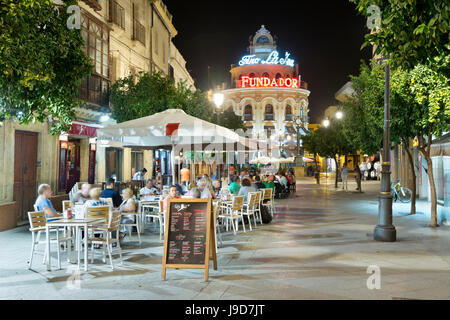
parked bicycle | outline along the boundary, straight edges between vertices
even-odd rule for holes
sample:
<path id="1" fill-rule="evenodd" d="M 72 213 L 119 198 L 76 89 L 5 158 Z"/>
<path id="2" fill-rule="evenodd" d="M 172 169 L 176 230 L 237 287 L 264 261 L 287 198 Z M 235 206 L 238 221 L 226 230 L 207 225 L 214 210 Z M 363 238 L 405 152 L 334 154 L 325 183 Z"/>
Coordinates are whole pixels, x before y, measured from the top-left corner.
<path id="1" fill-rule="evenodd" d="M 399 179 L 395 182 L 391 182 L 391 192 L 393 196 L 395 202 L 398 200 L 403 203 L 407 203 L 411 201 L 412 197 L 412 191 L 408 188 L 401 186 L 400 179 Z"/>

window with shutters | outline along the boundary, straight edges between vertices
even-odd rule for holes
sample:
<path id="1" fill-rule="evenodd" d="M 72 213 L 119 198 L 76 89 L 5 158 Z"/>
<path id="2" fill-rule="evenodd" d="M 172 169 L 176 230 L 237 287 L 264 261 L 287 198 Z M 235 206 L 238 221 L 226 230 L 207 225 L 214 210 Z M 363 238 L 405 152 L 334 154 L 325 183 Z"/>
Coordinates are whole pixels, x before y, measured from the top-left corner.
<path id="1" fill-rule="evenodd" d="M 110 22 L 117 24 L 120 28 L 125 29 L 125 11 L 123 7 L 119 5 L 116 1 L 112 0 L 110 0 L 109 5 L 109 18 Z"/>
<path id="2" fill-rule="evenodd" d="M 90 57 L 93 68 L 93 72 L 83 80 L 79 92 L 80 98 L 85 100 L 88 102 L 104 106 L 109 106 L 109 99 L 108 99 L 110 83 L 109 76 L 109 69 L 110 65 L 109 60 L 109 29 L 91 19 L 85 15 L 81 15 L 81 33 L 84 41 L 83 50 Z"/>
<path id="3" fill-rule="evenodd" d="M 136 17 L 137 17 L 137 14 L 138 10 L 136 5 L 134 3 L 132 7 L 133 13 L 133 40 L 135 40 L 141 42 L 145 47 L 145 29 L 144 25 L 141 24 Z"/>

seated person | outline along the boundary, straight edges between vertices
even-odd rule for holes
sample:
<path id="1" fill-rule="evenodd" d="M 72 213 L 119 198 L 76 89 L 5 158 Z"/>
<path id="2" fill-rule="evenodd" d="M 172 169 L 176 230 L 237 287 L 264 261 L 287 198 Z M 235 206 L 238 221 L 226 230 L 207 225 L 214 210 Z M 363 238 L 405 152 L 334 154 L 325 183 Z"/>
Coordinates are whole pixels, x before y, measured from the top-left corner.
<path id="1" fill-rule="evenodd" d="M 155 195 L 158 195 L 159 192 L 158 191 L 154 184 L 155 180 L 156 179 L 149 179 L 145 187 L 141 188 L 140 193 L 141 200 L 146 201 L 150 201 L 154 200 Z"/>
<path id="2" fill-rule="evenodd" d="M 145 180 L 145 175 L 147 172 L 148 171 L 144 168 L 141 169 L 141 170 L 135 173 L 132 179 L 133 180 Z"/>
<path id="3" fill-rule="evenodd" d="M 83 207 L 84 217 L 87 218 L 88 216 L 88 207 L 105 206 L 109 204 L 105 201 L 101 201 L 100 198 L 102 192 L 101 188 L 94 188 L 89 191 L 90 200 L 88 200 L 84 203 Z"/>
<path id="4" fill-rule="evenodd" d="M 197 186 L 196 182 L 193 182 L 189 185 L 188 190 L 188 191 L 185 195 L 185 196 L 192 197 L 193 195 L 193 190 L 197 188 Z"/>
<path id="5" fill-rule="evenodd" d="M 131 188 L 127 188 L 123 190 L 122 191 L 122 195 L 123 201 L 117 210 L 123 213 L 130 212 L 134 212 L 136 211 L 136 207 L 135 202 L 133 198 L 133 192 Z M 121 224 L 133 224 L 135 216 L 133 215 L 122 215 L 121 218 Z M 122 231 L 124 228 L 124 226 L 122 226 Z"/>
<path id="6" fill-rule="evenodd" d="M 50 185 L 46 184 L 41 184 L 38 188 L 38 192 L 39 196 L 36 200 L 35 205 L 36 206 L 38 211 L 40 211 L 44 212 L 45 216 L 48 218 L 58 218 L 62 217 L 62 215 L 57 213 L 49 199 L 51 198 L 52 192 Z"/>
<path id="7" fill-rule="evenodd" d="M 272 174 L 268 176 L 267 181 L 264 182 L 265 188 L 272 188 L 274 193 L 275 191 L 275 183 L 274 185 L 275 176 Z"/>
<path id="8" fill-rule="evenodd" d="M 216 198 L 219 198 L 220 196 L 221 184 L 219 180 L 214 180 L 213 183 L 213 191 L 215 194 Z"/>
<path id="9" fill-rule="evenodd" d="M 183 195 L 184 193 L 183 188 L 180 184 L 176 183 L 173 185 L 175 185 L 177 189 L 177 193 L 180 195 Z"/>
<path id="10" fill-rule="evenodd" d="M 92 186 L 90 184 L 86 183 L 84 183 L 79 191 L 74 194 L 72 201 L 75 204 L 79 204 L 77 203 L 83 204 L 88 200 L 90 199 L 89 194 L 89 192 Z"/>
<path id="11" fill-rule="evenodd" d="M 280 178 L 279 180 L 282 185 L 286 188 L 288 187 L 288 181 L 284 173 L 280 173 Z"/>
<path id="12" fill-rule="evenodd" d="M 251 182 L 249 178 L 245 178 L 242 182 L 242 186 L 239 191 L 238 194 L 238 196 L 244 196 L 244 201 L 247 202 L 248 200 L 248 193 L 251 192 L 256 192 L 257 190 L 251 184 Z"/>
<path id="13" fill-rule="evenodd" d="M 168 206 L 168 201 L 171 199 L 176 199 L 181 198 L 177 193 L 177 187 L 174 185 L 172 185 L 169 190 L 169 194 L 167 196 L 163 201 L 163 205 L 164 211 L 166 211 Z"/>
<path id="14" fill-rule="evenodd" d="M 200 190 L 198 188 L 194 188 L 192 193 L 192 197 L 195 199 L 200 199 L 202 194 Z"/>
<path id="15" fill-rule="evenodd" d="M 208 178 L 202 178 L 201 182 L 200 183 L 199 189 L 201 193 L 201 198 L 204 199 L 215 199 L 215 195 L 212 187 L 211 180 Z"/>
<path id="16" fill-rule="evenodd" d="M 261 179 L 257 174 L 254 179 L 255 181 L 253 185 L 255 188 L 257 190 L 266 188 L 266 186 L 261 181 Z"/>
<path id="17" fill-rule="evenodd" d="M 117 208 L 118 207 L 119 207 L 122 201 L 120 194 L 114 189 L 115 180 L 112 178 L 111 177 L 108 181 L 108 186 L 107 184 L 106 189 L 103 190 L 100 197 L 103 198 L 111 198 L 113 203 L 113 206 Z"/>
<path id="18" fill-rule="evenodd" d="M 240 178 L 237 176 L 232 176 L 231 179 L 232 183 L 229 186 L 230 193 L 233 195 L 237 195 L 239 193 L 240 187 Z"/>

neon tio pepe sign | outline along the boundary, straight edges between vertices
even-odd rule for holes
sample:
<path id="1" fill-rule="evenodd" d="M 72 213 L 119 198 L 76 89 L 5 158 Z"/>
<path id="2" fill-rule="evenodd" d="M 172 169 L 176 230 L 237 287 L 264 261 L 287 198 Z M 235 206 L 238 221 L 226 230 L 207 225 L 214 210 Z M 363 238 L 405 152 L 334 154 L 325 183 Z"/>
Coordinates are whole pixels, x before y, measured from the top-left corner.
<path id="1" fill-rule="evenodd" d="M 295 88 L 299 88 L 299 79 L 291 78 L 285 78 L 271 79 L 267 77 L 254 77 L 252 78 L 248 76 L 243 76 L 240 82 L 240 88 L 266 87 L 280 87 Z"/>
<path id="2" fill-rule="evenodd" d="M 289 58 L 290 54 L 290 53 L 286 52 L 284 58 L 279 58 L 279 53 L 276 51 L 272 51 L 271 53 L 266 60 L 259 58 L 254 55 L 249 55 L 243 56 L 241 60 L 238 62 L 239 66 L 250 65 L 263 64 L 284 65 L 291 67 L 294 67 L 294 60 Z"/>

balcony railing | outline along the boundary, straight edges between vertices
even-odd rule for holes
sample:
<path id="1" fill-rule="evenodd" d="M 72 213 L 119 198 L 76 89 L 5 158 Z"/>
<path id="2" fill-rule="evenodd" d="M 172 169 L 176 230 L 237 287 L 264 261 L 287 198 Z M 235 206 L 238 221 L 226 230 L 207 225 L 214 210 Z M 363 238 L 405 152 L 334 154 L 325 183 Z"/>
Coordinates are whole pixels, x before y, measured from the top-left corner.
<path id="1" fill-rule="evenodd" d="M 253 120 L 252 115 L 253 114 L 244 114 L 243 119 L 245 121 L 251 121 Z"/>
<path id="2" fill-rule="evenodd" d="M 133 30 L 133 40 L 136 40 L 140 42 L 145 46 L 145 28 L 139 21 L 135 20 L 134 19 Z"/>
<path id="3" fill-rule="evenodd" d="M 79 98 L 85 100 L 88 104 L 95 105 L 102 107 L 109 107 L 109 97 L 110 81 L 95 74 L 91 74 L 84 79 L 81 86 L 79 90 Z"/>
<path id="4" fill-rule="evenodd" d="M 273 121 L 274 119 L 274 114 L 265 113 L 265 115 L 264 120 L 267 121 Z"/>

